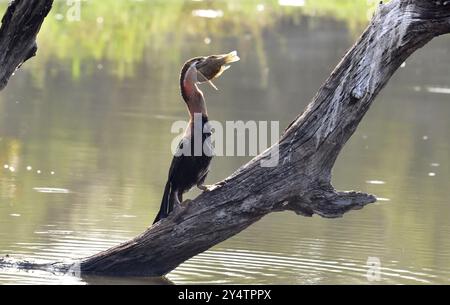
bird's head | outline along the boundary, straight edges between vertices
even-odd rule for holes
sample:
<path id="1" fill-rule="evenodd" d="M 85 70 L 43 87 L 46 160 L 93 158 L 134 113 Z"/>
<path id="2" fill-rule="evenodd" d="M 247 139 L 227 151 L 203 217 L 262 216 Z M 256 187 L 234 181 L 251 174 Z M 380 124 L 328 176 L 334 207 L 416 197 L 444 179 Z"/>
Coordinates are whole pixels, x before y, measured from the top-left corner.
<path id="1" fill-rule="evenodd" d="M 181 77 L 180 77 L 182 88 L 184 86 L 193 85 L 197 83 L 203 83 L 208 82 L 216 89 L 217 89 L 211 81 L 212 80 L 219 77 L 226 70 L 230 67 L 229 64 L 241 60 L 238 56 L 236 50 L 226 54 L 214 55 L 193 58 L 189 60 L 185 63 L 181 72 Z"/>
<path id="2" fill-rule="evenodd" d="M 207 57 L 202 57 L 195 63 L 195 67 L 197 70 L 197 79 L 199 83 L 207 82 L 219 77 L 224 71 L 230 68 L 228 64 L 239 61 L 240 59 L 238 56 L 236 51 L 232 51 L 232 52 L 225 54 L 216 55 L 212 55 Z"/>

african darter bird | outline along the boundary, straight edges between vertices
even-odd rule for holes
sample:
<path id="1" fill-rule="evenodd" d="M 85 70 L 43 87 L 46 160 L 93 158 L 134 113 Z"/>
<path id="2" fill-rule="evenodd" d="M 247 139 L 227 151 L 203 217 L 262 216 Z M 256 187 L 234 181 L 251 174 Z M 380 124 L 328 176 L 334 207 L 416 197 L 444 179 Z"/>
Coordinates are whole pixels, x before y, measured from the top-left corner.
<path id="1" fill-rule="evenodd" d="M 207 191 L 208 187 L 203 184 L 207 176 L 211 159 L 213 154 L 210 141 L 211 131 L 208 121 L 208 116 L 203 92 L 199 89 L 198 84 L 208 82 L 215 88 L 211 80 L 220 76 L 225 70 L 229 68 L 228 64 L 239 60 L 236 51 L 230 53 L 219 55 L 213 55 L 206 57 L 198 57 L 188 60 L 183 66 L 180 75 L 180 83 L 181 95 L 187 106 L 190 119 L 182 139 L 179 144 L 172 160 L 168 175 L 168 180 L 165 187 L 160 209 L 153 223 L 167 217 L 176 204 L 183 202 L 183 194 L 188 191 L 194 186 L 196 186 L 203 191 Z"/>

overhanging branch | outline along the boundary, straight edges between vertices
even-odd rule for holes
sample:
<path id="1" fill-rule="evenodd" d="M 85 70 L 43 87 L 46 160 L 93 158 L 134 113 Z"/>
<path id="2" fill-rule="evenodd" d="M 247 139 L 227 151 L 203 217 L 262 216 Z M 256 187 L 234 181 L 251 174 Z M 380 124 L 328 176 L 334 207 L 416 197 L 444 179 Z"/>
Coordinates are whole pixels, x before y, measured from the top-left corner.
<path id="1" fill-rule="evenodd" d="M 0 30 L 0 91 L 5 88 L 11 75 L 26 61 L 35 55 L 37 51 L 36 36 L 39 31 L 43 21 L 52 7 L 53 0 L 14 0 L 10 2 L 6 12 L 2 19 L 2 24 Z"/>

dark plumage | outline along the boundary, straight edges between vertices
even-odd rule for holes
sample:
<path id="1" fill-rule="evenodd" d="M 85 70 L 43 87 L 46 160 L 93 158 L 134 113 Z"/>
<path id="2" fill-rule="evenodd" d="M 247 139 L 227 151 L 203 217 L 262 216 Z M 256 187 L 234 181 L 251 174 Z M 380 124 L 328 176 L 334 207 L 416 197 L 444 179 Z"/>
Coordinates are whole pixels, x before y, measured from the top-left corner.
<path id="1" fill-rule="evenodd" d="M 227 68 L 225 64 L 239 60 L 235 51 L 228 54 L 194 58 L 185 63 L 181 71 L 180 80 L 181 95 L 186 103 L 190 116 L 190 121 L 183 137 L 179 144 L 169 170 L 168 179 L 165 188 L 159 212 L 154 221 L 154 223 L 168 216 L 176 204 L 180 204 L 183 200 L 183 194 L 188 191 L 194 186 L 197 186 L 204 191 L 208 190 L 203 184 L 208 173 L 210 163 L 213 153 L 210 138 L 211 134 L 208 122 L 208 118 L 205 101 L 202 93 L 197 84 L 208 81 L 223 73 Z"/>
<path id="2" fill-rule="evenodd" d="M 179 204 L 183 201 L 182 194 L 188 191 L 194 186 L 198 186 L 201 187 L 207 176 L 211 159 L 212 159 L 212 154 L 205 154 L 202 148 L 201 155 L 195 155 L 194 147 L 195 139 L 198 134 L 192 131 L 192 135 L 189 135 L 183 138 L 178 146 L 177 152 L 172 161 L 169 171 L 168 180 L 166 184 L 160 210 L 154 221 L 154 223 L 158 222 L 159 220 L 168 216 L 173 209 L 175 204 Z M 200 143 L 204 144 L 205 142 L 210 140 L 211 133 L 201 133 L 199 134 L 202 139 Z M 205 116 L 201 117 L 202 122 L 201 126 L 203 127 L 208 122 L 208 118 Z M 191 121 L 188 128 L 189 129 L 193 130 L 195 124 Z M 190 154 L 184 154 L 179 152 L 185 152 L 190 150 Z"/>

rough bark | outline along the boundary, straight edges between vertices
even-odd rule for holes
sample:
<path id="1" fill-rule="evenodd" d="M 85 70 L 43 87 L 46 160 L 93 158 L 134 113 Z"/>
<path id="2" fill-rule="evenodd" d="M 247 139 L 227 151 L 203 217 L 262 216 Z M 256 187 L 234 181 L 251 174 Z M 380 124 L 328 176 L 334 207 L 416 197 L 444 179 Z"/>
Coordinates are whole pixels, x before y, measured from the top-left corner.
<path id="1" fill-rule="evenodd" d="M 2 19 L 2 24 L 0 30 L 0 91 L 5 88 L 11 75 L 27 60 L 34 56 L 37 51 L 36 36 L 39 31 L 43 21 L 52 7 L 53 0 L 15 0 L 10 2 L 6 12 Z"/>
<path id="2" fill-rule="evenodd" d="M 270 151 L 279 150 L 280 165 L 270 168 L 261 167 L 260 162 L 269 152 L 258 156 L 225 179 L 226 183 L 210 192 L 204 193 L 192 201 L 186 202 L 165 219 L 134 239 L 81 261 L 82 274 L 133 275 L 157 276 L 167 274 L 181 263 L 238 233 L 271 212 L 289 210 L 305 216 L 339 217 L 350 210 L 359 209 L 377 199 L 372 195 L 355 192 L 338 192 L 331 186 L 331 171 L 339 152 L 355 130 L 377 95 L 401 64 L 415 51 L 437 36 L 450 32 L 450 1 L 408 0 L 393 0 L 385 4 L 380 4 L 370 24 L 358 41 L 345 56 L 322 87 L 304 112 L 287 129 L 279 143 L 272 147 Z"/>

